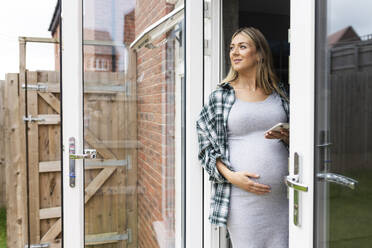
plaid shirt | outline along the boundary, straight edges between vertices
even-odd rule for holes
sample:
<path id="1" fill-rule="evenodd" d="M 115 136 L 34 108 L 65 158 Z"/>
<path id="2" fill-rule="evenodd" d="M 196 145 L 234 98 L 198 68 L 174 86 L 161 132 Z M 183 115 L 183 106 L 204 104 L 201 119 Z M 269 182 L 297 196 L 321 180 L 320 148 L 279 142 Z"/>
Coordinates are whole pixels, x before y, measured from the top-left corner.
<path id="1" fill-rule="evenodd" d="M 235 93 L 231 85 L 228 82 L 217 85 L 220 86 L 209 95 L 209 103 L 203 107 L 196 124 L 199 146 L 199 152 L 198 157 L 202 165 L 202 166 L 209 175 L 209 179 L 212 183 L 211 199 L 209 221 L 214 224 L 226 227 L 230 197 L 231 185 L 224 176 L 220 174 L 216 166 L 216 159 L 220 158 L 223 163 L 231 170 L 232 170 L 229 160 L 229 155 L 227 131 L 227 122 L 229 112 L 235 100 Z M 284 98 L 282 97 L 282 105 L 287 116 L 287 120 L 289 123 L 289 102 Z M 279 87 L 286 95 L 289 100 L 288 88 L 281 83 L 279 83 Z M 283 143 L 288 149 L 288 145 L 283 142 Z"/>

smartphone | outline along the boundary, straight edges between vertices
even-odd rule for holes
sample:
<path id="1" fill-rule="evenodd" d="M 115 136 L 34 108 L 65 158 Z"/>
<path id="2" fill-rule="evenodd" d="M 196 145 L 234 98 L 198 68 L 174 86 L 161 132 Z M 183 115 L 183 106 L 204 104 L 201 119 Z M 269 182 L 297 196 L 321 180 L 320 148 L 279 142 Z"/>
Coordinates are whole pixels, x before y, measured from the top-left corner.
<path id="1" fill-rule="evenodd" d="M 288 129 L 289 129 L 289 123 L 277 123 L 277 124 L 273 126 L 273 127 L 266 131 L 266 132 L 273 131 L 280 131 L 281 128 Z"/>

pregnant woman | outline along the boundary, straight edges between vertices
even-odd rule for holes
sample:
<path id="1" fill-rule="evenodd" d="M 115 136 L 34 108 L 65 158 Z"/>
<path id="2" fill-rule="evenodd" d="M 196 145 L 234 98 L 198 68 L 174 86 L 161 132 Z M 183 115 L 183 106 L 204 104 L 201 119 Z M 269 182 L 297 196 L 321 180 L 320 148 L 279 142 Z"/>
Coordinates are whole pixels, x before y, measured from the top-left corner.
<path id="1" fill-rule="evenodd" d="M 230 234 L 233 248 L 288 248 L 288 202 L 286 198 L 286 187 L 284 183 L 284 176 L 288 175 L 288 154 L 289 132 L 285 130 L 265 132 L 279 122 L 289 122 L 289 98 L 288 91 L 284 84 L 279 82 L 273 71 L 271 51 L 266 40 L 260 31 L 252 27 L 238 29 L 232 36 L 230 47 L 231 68 L 227 76 L 210 95 L 208 104 L 204 106 L 196 123 L 199 141 L 199 158 L 204 168 L 208 173 L 212 182 L 212 195 L 209 220 L 214 224 L 227 227 Z"/>

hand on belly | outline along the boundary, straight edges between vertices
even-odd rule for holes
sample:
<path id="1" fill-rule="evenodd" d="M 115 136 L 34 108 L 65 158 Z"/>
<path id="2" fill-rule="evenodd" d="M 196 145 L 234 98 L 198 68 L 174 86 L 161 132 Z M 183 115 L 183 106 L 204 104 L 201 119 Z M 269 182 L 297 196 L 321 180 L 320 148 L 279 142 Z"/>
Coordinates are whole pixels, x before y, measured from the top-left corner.
<path id="1" fill-rule="evenodd" d="M 232 184 L 246 191 L 259 195 L 266 194 L 271 192 L 271 187 L 268 185 L 263 184 L 259 183 L 252 179 L 256 179 L 259 178 L 259 175 L 243 171 L 239 171 L 233 173 L 230 180 Z"/>

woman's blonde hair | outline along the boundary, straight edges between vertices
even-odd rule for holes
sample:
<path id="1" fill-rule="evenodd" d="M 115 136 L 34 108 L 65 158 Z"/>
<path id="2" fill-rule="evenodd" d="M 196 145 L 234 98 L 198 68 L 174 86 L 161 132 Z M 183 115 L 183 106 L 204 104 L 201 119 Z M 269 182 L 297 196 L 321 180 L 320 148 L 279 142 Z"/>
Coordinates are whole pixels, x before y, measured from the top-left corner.
<path id="1" fill-rule="evenodd" d="M 238 29 L 232 36 L 231 41 L 239 34 L 243 34 L 248 36 L 252 40 L 254 44 L 259 57 L 259 61 L 257 62 L 256 77 L 256 87 L 262 88 L 267 95 L 271 94 L 273 90 L 274 90 L 288 100 L 286 96 L 279 87 L 278 84 L 279 79 L 274 72 L 273 67 L 273 61 L 271 51 L 267 41 L 262 33 L 258 29 L 251 27 L 244 27 Z M 234 70 L 231 65 L 228 75 L 223 79 L 221 83 L 230 82 L 236 80 L 238 76 L 238 72 Z"/>

